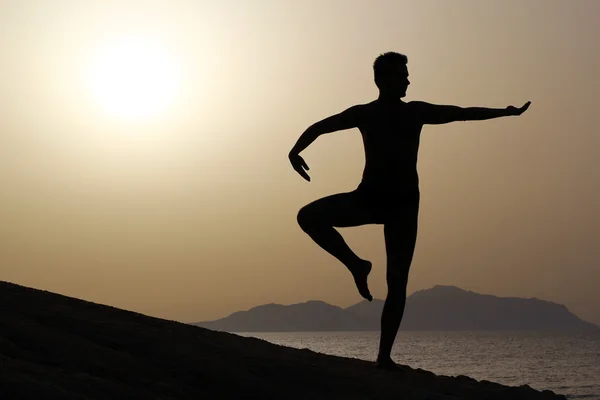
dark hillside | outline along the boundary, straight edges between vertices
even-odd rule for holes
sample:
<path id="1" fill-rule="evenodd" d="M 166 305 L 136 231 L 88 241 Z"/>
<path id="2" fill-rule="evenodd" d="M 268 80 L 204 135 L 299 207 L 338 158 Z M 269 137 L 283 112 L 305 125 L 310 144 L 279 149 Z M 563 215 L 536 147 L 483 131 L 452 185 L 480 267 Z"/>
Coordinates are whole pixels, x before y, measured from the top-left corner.
<path id="1" fill-rule="evenodd" d="M 369 362 L 325 355 L 273 345 L 261 340 L 212 331 L 198 327 L 160 319 L 0 281 L 0 396 L 1 400 L 24 399 L 324 399 L 552 399 L 564 398 L 547 391 L 541 393 L 526 386 L 512 388 L 484 381 L 479 382 L 466 377 L 441 377 L 425 371 L 405 368 L 400 372 L 378 371 Z"/>

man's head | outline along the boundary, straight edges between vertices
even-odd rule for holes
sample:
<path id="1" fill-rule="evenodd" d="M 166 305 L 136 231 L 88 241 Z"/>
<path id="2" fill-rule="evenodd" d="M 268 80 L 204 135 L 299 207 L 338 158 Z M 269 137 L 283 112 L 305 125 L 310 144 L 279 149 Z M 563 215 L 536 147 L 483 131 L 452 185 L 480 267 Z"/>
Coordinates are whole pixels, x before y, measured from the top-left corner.
<path id="1" fill-rule="evenodd" d="M 410 83 L 408 79 L 407 56 L 396 52 L 387 52 L 377 57 L 373 65 L 375 82 L 380 92 L 394 96 L 405 97 L 407 88 Z"/>

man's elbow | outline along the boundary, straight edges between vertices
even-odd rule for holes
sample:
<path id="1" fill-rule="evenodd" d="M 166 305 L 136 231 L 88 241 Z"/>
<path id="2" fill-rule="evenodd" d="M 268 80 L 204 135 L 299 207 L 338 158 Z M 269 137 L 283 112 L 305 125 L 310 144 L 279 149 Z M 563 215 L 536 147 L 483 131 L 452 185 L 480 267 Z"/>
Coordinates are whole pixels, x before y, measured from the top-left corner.
<path id="1" fill-rule="evenodd" d="M 451 113 L 451 117 L 449 122 L 462 121 L 466 121 L 470 120 L 470 117 L 468 108 L 463 108 L 458 106 L 454 106 Z"/>

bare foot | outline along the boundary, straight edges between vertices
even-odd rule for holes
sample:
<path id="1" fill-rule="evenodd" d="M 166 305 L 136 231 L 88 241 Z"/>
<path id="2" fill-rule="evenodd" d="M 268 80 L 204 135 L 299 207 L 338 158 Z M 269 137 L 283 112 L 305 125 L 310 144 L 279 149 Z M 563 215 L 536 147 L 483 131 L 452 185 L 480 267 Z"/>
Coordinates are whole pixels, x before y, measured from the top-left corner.
<path id="1" fill-rule="evenodd" d="M 364 260 L 362 260 L 360 264 L 356 264 L 350 270 L 353 276 L 356 285 L 360 295 L 369 301 L 372 301 L 373 298 L 369 290 L 367 281 L 369 273 L 371 272 L 372 266 L 371 262 Z"/>
<path id="2" fill-rule="evenodd" d="M 378 358 L 376 362 L 376 368 L 384 370 L 390 370 L 399 371 L 403 370 L 403 368 L 395 363 L 391 358 L 387 358 L 381 359 Z"/>

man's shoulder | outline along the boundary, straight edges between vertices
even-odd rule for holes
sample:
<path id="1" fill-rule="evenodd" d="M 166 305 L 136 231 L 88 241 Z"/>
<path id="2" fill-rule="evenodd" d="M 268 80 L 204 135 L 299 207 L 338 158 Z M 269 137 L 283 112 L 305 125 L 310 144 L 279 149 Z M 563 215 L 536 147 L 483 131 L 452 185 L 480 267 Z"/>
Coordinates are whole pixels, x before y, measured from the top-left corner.
<path id="1" fill-rule="evenodd" d="M 424 101 L 420 101 L 416 100 L 417 101 L 411 101 L 407 103 L 406 103 L 408 107 L 419 109 L 425 107 L 426 107 L 431 104 Z"/>
<path id="2" fill-rule="evenodd" d="M 362 111 L 367 110 L 375 105 L 376 101 L 370 101 L 372 102 L 357 104 L 355 105 L 350 107 L 349 109 L 358 111 Z"/>
<path id="3" fill-rule="evenodd" d="M 419 116 L 427 115 L 431 110 L 432 104 L 424 101 L 416 100 L 418 101 L 411 101 L 406 103 L 408 109 L 410 113 Z"/>
<path id="4" fill-rule="evenodd" d="M 381 104 L 377 100 L 373 100 L 373 101 L 366 103 L 354 105 L 349 109 L 354 109 L 358 111 L 363 110 L 375 109 Z M 417 109 L 433 105 L 424 101 L 416 100 L 407 102 L 403 102 L 404 107 L 412 108 Z"/>
<path id="5" fill-rule="evenodd" d="M 347 117 L 356 119 L 358 121 L 363 121 L 366 116 L 367 118 L 373 108 L 373 102 L 369 103 L 357 104 L 349 107 L 342 113 Z"/>
<path id="6" fill-rule="evenodd" d="M 362 116 L 367 115 L 371 112 L 370 111 L 374 109 L 376 104 L 376 101 L 366 103 L 358 104 L 352 106 L 347 110 Z"/>

